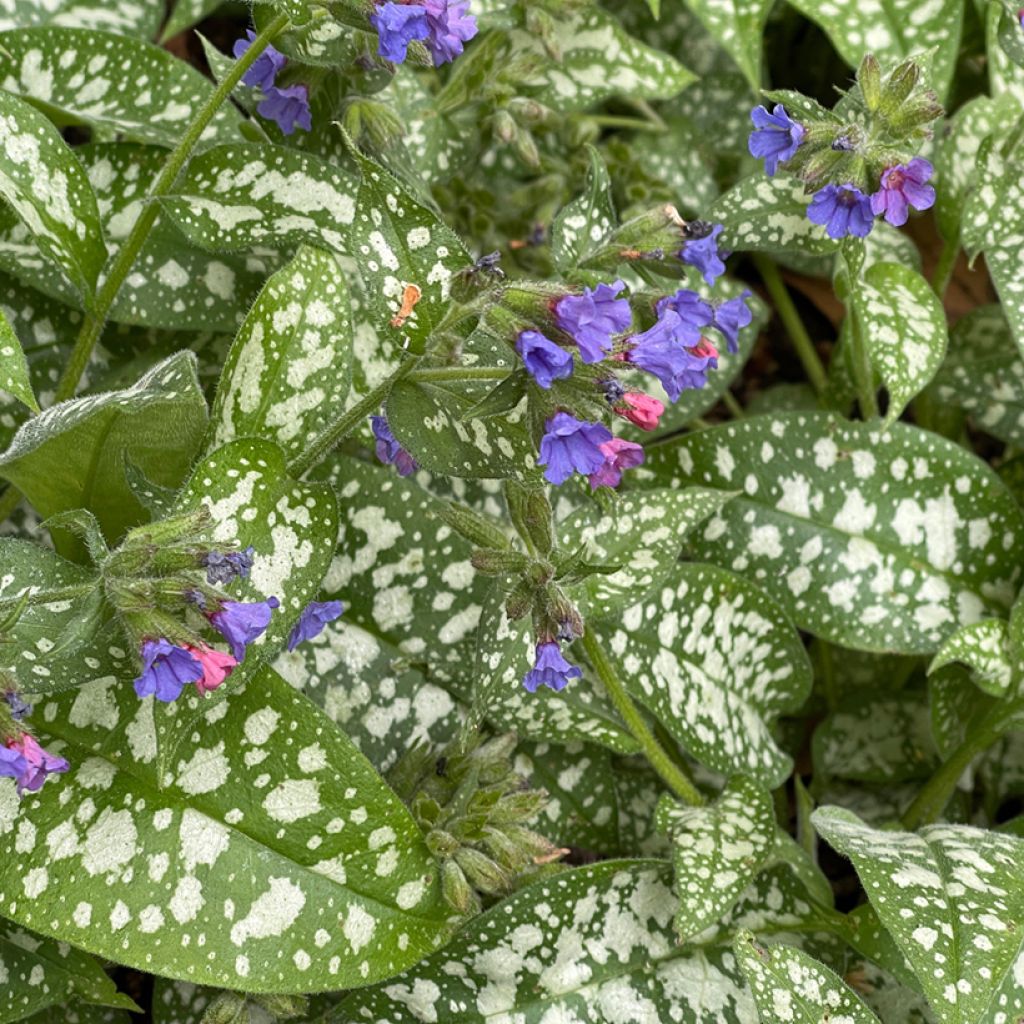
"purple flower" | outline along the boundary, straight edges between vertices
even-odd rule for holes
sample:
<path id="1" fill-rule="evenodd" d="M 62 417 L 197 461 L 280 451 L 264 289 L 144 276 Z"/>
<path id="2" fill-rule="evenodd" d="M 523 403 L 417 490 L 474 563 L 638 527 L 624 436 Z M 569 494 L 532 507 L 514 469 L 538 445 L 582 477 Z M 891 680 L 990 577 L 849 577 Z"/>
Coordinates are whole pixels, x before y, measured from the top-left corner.
<path id="1" fill-rule="evenodd" d="M 11 715 L 14 721 L 18 722 L 22 721 L 27 717 L 32 714 L 33 706 L 27 702 L 16 692 L 10 691 L 3 695 L 6 702 L 9 706 Z"/>
<path id="2" fill-rule="evenodd" d="M 771 114 L 763 105 L 753 109 L 750 116 L 755 128 L 749 137 L 748 144 L 749 152 L 755 157 L 764 159 L 766 173 L 770 176 L 774 176 L 780 162 L 786 162 L 794 156 L 804 139 L 806 132 L 803 126 L 791 119 L 782 104 L 776 104 Z"/>
<path id="3" fill-rule="evenodd" d="M 548 482 L 557 485 L 564 483 L 574 471 L 586 475 L 596 472 L 605 463 L 605 457 L 599 446 L 612 439 L 610 431 L 601 423 L 582 421 L 565 412 L 558 412 L 546 422 L 546 432 L 541 440 L 539 465 L 546 467 L 544 475 Z"/>
<path id="4" fill-rule="evenodd" d="M 287 647 L 290 652 L 300 643 L 317 636 L 327 624 L 341 616 L 345 608 L 341 601 L 329 601 L 327 602 L 310 602 L 303 610 L 297 623 L 290 634 Z"/>
<path id="5" fill-rule="evenodd" d="M 478 30 L 475 17 L 468 14 L 469 0 L 424 0 L 429 28 L 426 44 L 432 55 L 435 67 L 450 62 L 463 52 L 463 43 L 468 41 L 476 35 Z"/>
<path id="6" fill-rule="evenodd" d="M 134 682 L 135 691 L 140 698 L 153 695 L 161 702 L 172 702 L 179 697 L 186 684 L 202 679 L 204 672 L 202 664 L 185 648 L 173 645 L 165 638 L 144 641 L 141 649 L 143 672 Z"/>
<path id="7" fill-rule="evenodd" d="M 218 611 L 209 616 L 210 621 L 228 643 L 236 660 L 240 662 L 244 659 L 247 645 L 263 634 L 269 625 L 273 610 L 279 607 L 279 601 L 273 596 L 264 601 L 247 603 L 226 601 Z"/>
<path id="8" fill-rule="evenodd" d="M 703 327 L 711 325 L 713 318 L 713 311 L 711 306 L 692 290 L 681 289 L 673 295 L 664 297 L 658 301 L 655 308 L 659 317 L 663 317 L 666 310 L 670 310 L 678 316 L 680 323 L 672 322 L 674 336 L 684 345 L 690 346 L 699 344 Z"/>
<path id="9" fill-rule="evenodd" d="M 709 286 L 714 284 L 715 280 L 725 272 L 725 266 L 716 239 L 724 229 L 724 225 L 716 224 L 706 236 L 685 242 L 678 255 L 682 262 L 695 267 L 701 272 L 705 281 Z"/>
<path id="10" fill-rule="evenodd" d="M 212 586 L 228 584 L 236 578 L 248 578 L 252 567 L 254 555 L 254 548 L 250 546 L 244 550 L 227 552 L 211 551 L 205 556 L 201 563 L 206 567 L 208 583 Z"/>
<path id="11" fill-rule="evenodd" d="M 269 43 L 262 53 L 247 70 L 242 80 L 245 85 L 267 92 L 274 86 L 276 74 L 283 69 L 287 62 L 287 58 Z M 236 59 L 246 53 L 256 39 L 256 33 L 250 28 L 246 34 L 248 39 L 239 39 L 234 44 L 232 53 Z"/>
<path id="12" fill-rule="evenodd" d="M 677 401 L 684 389 L 701 388 L 706 384 L 706 371 L 717 367 L 717 353 L 702 339 L 698 337 L 698 346 L 690 347 L 680 342 L 681 326 L 679 315 L 669 308 L 650 330 L 632 337 L 633 347 L 627 355 L 628 361 L 657 377 L 673 403 Z"/>
<path id="13" fill-rule="evenodd" d="M 935 189 L 926 183 L 933 173 L 933 168 L 929 161 L 918 157 L 911 160 L 909 164 L 892 166 L 881 172 L 881 189 L 872 195 L 870 201 L 873 214 L 884 214 L 884 219 L 894 226 L 902 226 L 907 222 L 909 207 L 919 211 L 928 209 L 934 205 L 936 196 Z"/>
<path id="14" fill-rule="evenodd" d="M 285 135 L 291 135 L 297 126 L 308 132 L 312 126 L 307 87 L 301 83 L 283 88 L 274 87 L 267 91 L 265 97 L 257 107 L 257 112 L 266 119 L 275 121 Z"/>
<path id="15" fill-rule="evenodd" d="M 68 772 L 70 766 L 67 760 L 51 754 L 42 748 L 33 736 L 23 732 L 19 738 L 8 740 L 5 747 L 0 748 L 0 774 L 15 778 L 19 794 L 29 791 L 34 792 L 40 790 L 49 774 Z"/>
<path id="16" fill-rule="evenodd" d="M 624 470 L 641 465 L 644 460 L 644 451 L 641 445 L 619 438 L 614 438 L 600 446 L 605 458 L 604 464 L 594 473 L 589 476 L 590 488 L 594 490 L 600 486 L 615 488 L 620 483 Z"/>
<path id="17" fill-rule="evenodd" d="M 415 40 L 425 40 L 430 32 L 426 8 L 419 5 L 403 4 L 387 2 L 371 15 L 369 20 L 378 33 L 379 40 L 378 55 L 394 63 L 403 63 L 407 56 L 408 45 Z"/>
<path id="18" fill-rule="evenodd" d="M 557 325 L 572 336 L 579 348 L 581 358 L 584 363 L 594 363 L 602 360 L 610 347 L 612 335 L 628 330 L 631 320 L 631 313 L 628 300 L 616 298 L 625 287 L 623 280 L 616 280 L 612 285 L 600 284 L 594 289 L 585 288 L 583 295 L 567 295 L 558 300 L 554 308 Z"/>
<path id="19" fill-rule="evenodd" d="M 537 331 L 527 330 L 521 332 L 515 345 L 515 349 L 522 359 L 527 370 L 541 388 L 550 389 L 554 380 L 570 377 L 573 372 L 573 360 L 571 354 Z"/>
<path id="20" fill-rule="evenodd" d="M 746 289 L 741 296 L 720 303 L 714 308 L 711 326 L 718 331 L 725 338 L 729 353 L 738 353 L 738 336 L 741 329 L 749 325 L 752 321 L 752 313 L 746 304 L 746 299 L 752 294 Z"/>
<path id="21" fill-rule="evenodd" d="M 371 425 L 376 441 L 375 449 L 378 459 L 385 464 L 394 464 L 400 477 L 409 476 L 419 468 L 418 464 L 411 454 L 402 447 L 393 435 L 385 417 L 381 415 L 371 417 Z"/>
<path id="22" fill-rule="evenodd" d="M 562 654 L 558 642 L 552 640 L 536 644 L 534 668 L 523 677 L 523 687 L 533 694 L 542 684 L 556 691 L 562 690 L 570 680 L 581 677 L 582 670 L 568 662 Z"/>
<path id="23" fill-rule="evenodd" d="M 826 232 L 830 238 L 838 240 L 848 235 L 866 237 L 873 227 L 872 201 L 852 184 L 837 186 L 829 183 L 815 194 L 807 210 L 808 218 L 814 223 L 826 226 Z"/>

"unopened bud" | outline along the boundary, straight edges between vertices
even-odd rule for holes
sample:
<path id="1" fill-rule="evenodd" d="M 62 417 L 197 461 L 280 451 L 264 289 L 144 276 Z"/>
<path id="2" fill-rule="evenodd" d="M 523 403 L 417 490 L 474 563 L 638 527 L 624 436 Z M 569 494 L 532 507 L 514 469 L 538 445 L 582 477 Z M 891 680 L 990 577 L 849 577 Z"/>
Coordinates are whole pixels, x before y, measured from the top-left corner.
<path id="1" fill-rule="evenodd" d="M 442 862 L 441 873 L 442 893 L 448 904 L 461 914 L 469 915 L 479 909 L 479 900 L 468 881 L 463 871 L 454 861 L 449 859 Z"/>
<path id="2" fill-rule="evenodd" d="M 523 579 L 515 587 L 507 597 L 505 607 L 506 615 L 510 621 L 518 621 L 527 615 L 533 606 L 535 598 L 535 588 L 529 580 Z"/>
<path id="3" fill-rule="evenodd" d="M 249 1014 L 246 1000 L 244 996 L 231 992 L 220 992 L 207 1008 L 202 1018 L 201 1024 L 249 1024 Z"/>
<path id="4" fill-rule="evenodd" d="M 459 849 L 460 845 L 456 837 L 445 831 L 438 829 L 434 829 L 427 833 L 425 840 L 427 847 L 434 856 L 440 858 L 451 856 Z"/>
<path id="5" fill-rule="evenodd" d="M 309 998 L 303 996 L 279 995 L 253 995 L 248 998 L 263 1008 L 278 1021 L 293 1020 L 307 1015 Z"/>
<path id="6" fill-rule="evenodd" d="M 515 551 L 496 551 L 492 549 L 475 549 L 471 554 L 470 561 L 474 569 L 483 575 L 496 576 L 523 573 L 531 564 L 527 556 Z"/>
<path id="7" fill-rule="evenodd" d="M 878 106 L 878 110 L 886 119 L 890 119 L 900 106 L 912 93 L 920 76 L 920 69 L 914 61 L 908 60 L 899 65 L 889 77 L 882 90 L 882 94 Z"/>
<path id="8" fill-rule="evenodd" d="M 541 488 L 529 488 L 509 480 L 505 486 L 505 495 L 511 518 L 522 539 L 542 555 L 547 555 L 553 550 L 554 542 L 553 513 L 545 491 Z"/>
<path id="9" fill-rule="evenodd" d="M 454 859 L 472 886 L 478 891 L 495 896 L 507 893 L 511 887 L 512 880 L 509 874 L 488 856 L 470 847 L 462 847 L 454 853 Z"/>
<path id="10" fill-rule="evenodd" d="M 479 547 L 503 551 L 508 549 L 509 543 L 503 531 L 491 520 L 467 506 L 454 502 L 448 502 L 439 511 L 439 517 L 462 536 Z"/>
<path id="11" fill-rule="evenodd" d="M 864 56 L 857 74 L 857 78 L 867 109 L 872 112 L 878 109 L 882 96 L 881 70 L 878 62 L 874 55 L 869 53 Z"/>
<path id="12" fill-rule="evenodd" d="M 525 129 L 521 129 L 514 143 L 517 154 L 526 165 L 532 168 L 538 168 L 541 162 L 539 150 L 531 132 Z"/>
<path id="13" fill-rule="evenodd" d="M 513 144 L 519 136 L 519 128 L 515 120 L 507 110 L 502 108 L 496 111 L 492 120 L 492 125 L 495 137 L 505 144 Z"/>
<path id="14" fill-rule="evenodd" d="M 556 63 L 561 63 L 563 59 L 563 54 L 560 43 L 557 22 L 548 12 L 532 5 L 527 8 L 526 15 L 526 28 L 529 33 L 540 38 L 549 57 Z"/>

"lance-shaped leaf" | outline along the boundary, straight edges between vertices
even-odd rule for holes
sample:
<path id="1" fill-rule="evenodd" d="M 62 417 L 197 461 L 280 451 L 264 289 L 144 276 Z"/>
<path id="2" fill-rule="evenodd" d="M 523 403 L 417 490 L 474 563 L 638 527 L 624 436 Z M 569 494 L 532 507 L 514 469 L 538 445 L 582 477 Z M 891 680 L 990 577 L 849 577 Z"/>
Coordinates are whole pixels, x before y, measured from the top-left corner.
<path id="1" fill-rule="evenodd" d="M 793 251 L 807 256 L 831 254 L 837 251 L 838 243 L 828 237 L 822 227 L 811 222 L 807 216 L 808 197 L 799 181 L 783 174 L 770 177 L 757 173 L 740 181 L 716 200 L 708 211 L 708 219 L 723 223 L 725 228 L 720 240 L 723 247 L 733 250 L 777 252 Z"/>
<path id="2" fill-rule="evenodd" d="M 600 624 L 610 658 L 627 688 L 653 712 L 675 739 L 701 763 L 723 774 L 752 774 L 771 785 L 780 784 L 791 771 L 792 760 L 776 746 L 769 724 L 780 714 L 798 709 L 810 692 L 812 669 L 799 635 L 774 600 L 750 581 L 712 565 L 685 564 L 675 568 L 658 595 L 629 607 L 618 617 Z"/>
<path id="3" fill-rule="evenodd" d="M 603 158 L 594 147 L 588 145 L 587 149 L 590 162 L 583 193 L 563 208 L 552 222 L 551 241 L 552 254 L 559 269 L 564 272 L 586 263 L 587 257 L 593 253 L 617 225 L 617 220 L 611 183 Z"/>
<path id="4" fill-rule="evenodd" d="M 133 1019 L 126 1011 L 106 1008 L 88 1004 L 73 1002 L 58 1006 L 53 1006 L 33 1016 L 26 1024 L 132 1024 Z"/>
<path id="5" fill-rule="evenodd" d="M 214 91 L 211 83 L 192 67 L 169 52 L 142 40 L 92 29 L 45 26 L 0 33 L 0 80 L 4 88 L 69 121 L 121 134 L 129 138 L 171 147 L 177 144 L 194 115 Z M 241 116 L 231 104 L 222 104 L 201 136 L 203 142 L 237 138 Z M 134 87 L 126 90 L 124 82 L 132 82 Z"/>
<path id="6" fill-rule="evenodd" d="M 6 921 L 0 919 L 0 978 L 3 982 L 0 992 L 0 1023 L 19 1021 L 45 1007 L 58 1005 L 74 997 L 112 1007 L 138 1009 L 132 1000 L 118 992 L 116 985 L 93 958 L 71 946 L 38 936 Z M 30 831 L 24 824 L 19 830 L 23 842 L 27 842 Z"/>
<path id="7" fill-rule="evenodd" d="M 628 34 L 614 16 L 597 8 L 561 14 L 553 34 L 553 44 L 560 51 L 562 59 L 557 62 L 550 60 L 540 36 L 513 29 L 509 34 L 509 42 L 520 61 L 536 55 L 536 64 L 521 80 L 524 87 L 541 102 L 565 112 L 583 110 L 611 96 L 623 94 L 646 99 L 670 99 L 695 80 L 695 76 L 671 56 L 644 44 Z"/>
<path id="8" fill-rule="evenodd" d="M 1024 839 L 964 826 L 928 825 L 917 834 L 874 830 L 844 808 L 824 807 L 813 813 L 815 827 L 833 847 L 851 858 L 874 909 L 915 972 L 922 989 L 941 1024 L 977 1024 L 997 1009 L 993 998 L 1010 973 L 1020 985 L 1024 964 L 1021 948 L 1024 937 Z"/>
<path id="9" fill-rule="evenodd" d="M 747 979 L 763 1021 L 785 1020 L 797 1024 L 821 1024 L 824 1020 L 845 1024 L 879 1024 L 878 1018 L 834 972 L 799 948 L 783 945 L 763 947 L 756 943 L 752 934 L 745 932 L 737 937 L 734 948 L 740 967 Z"/>
<path id="10" fill-rule="evenodd" d="M 367 305 L 364 314 L 400 347 L 422 352 L 426 341 L 447 310 L 453 275 L 472 266 L 473 260 L 456 234 L 430 210 L 423 206 L 393 175 L 352 147 L 362 175 L 358 193 L 357 212 L 350 231 L 349 250 L 359 264 Z"/>
<path id="11" fill-rule="evenodd" d="M 698 807 L 685 807 L 667 795 L 663 796 L 657 808 L 656 827 L 670 836 L 674 869 L 674 889 L 680 899 L 675 917 L 675 928 L 681 942 L 691 939 L 719 920 L 739 898 L 772 852 L 777 828 L 772 800 L 769 792 L 749 778 L 736 776 L 732 779 L 713 805 Z"/>
<path id="12" fill-rule="evenodd" d="M 813 0 L 793 0 L 793 5 L 807 17 L 822 27 L 841 56 L 853 67 L 857 67 L 865 54 L 873 53 L 882 64 L 895 64 L 936 47 L 935 55 L 930 61 L 928 84 L 943 100 L 949 88 L 959 51 L 963 5 L 959 0 L 940 0 L 924 8 L 913 0 L 891 0 L 885 5 L 868 5 L 851 0 L 838 0 L 824 5 Z"/>
<path id="13" fill-rule="evenodd" d="M 348 252 L 347 236 L 354 219 L 358 185 L 353 176 L 337 167 L 295 150 L 261 144 L 234 144 L 214 147 L 194 157 L 176 183 L 174 193 L 161 201 L 177 225 L 195 245 L 218 252 L 248 249 L 267 244 L 275 246 L 305 242 L 343 253 Z"/>
<path id="14" fill-rule="evenodd" d="M 572 1024 L 620 1020 L 671 1021 L 675 1015 L 692 1024 L 756 1024 L 757 1015 L 746 987 L 738 980 L 734 958 L 721 948 L 699 949 L 678 946 L 671 925 L 674 904 L 669 866 L 649 861 L 611 861 L 562 873 L 527 887 L 468 924 L 447 947 L 386 984 L 351 994 L 327 1019 L 330 1024 L 356 1020 L 408 1024 L 437 1021 L 479 1024 L 504 1018 Z M 558 931 L 557 940 L 549 940 L 553 921 Z"/>
<path id="15" fill-rule="evenodd" d="M 448 912 L 442 900 L 436 867 L 410 814 L 340 730 L 269 668 L 192 722 L 189 745 L 165 771 L 157 766 L 153 697 L 140 702 L 130 685 L 105 679 L 45 705 L 40 740 L 69 758 L 73 769 L 19 804 L 12 780 L 0 780 L 0 900 L 13 920 L 96 954 L 169 977 L 252 991 L 288 993 L 365 984 L 402 970 L 444 939 Z"/>
<path id="16" fill-rule="evenodd" d="M 1007 695 L 1014 681 L 1014 668 L 1010 646 L 1009 628 L 1006 621 L 1001 619 L 987 619 L 961 628 L 946 640 L 936 654 L 929 667 L 929 675 L 948 664 L 959 663 L 968 667 L 975 682 L 985 692 L 998 697 Z"/>
<path id="17" fill-rule="evenodd" d="M 998 28 L 998 39 L 1000 47 L 1009 59 L 1020 68 L 1024 68 L 1024 37 L 1022 39 L 1020 7 L 1011 0 L 995 0 L 994 6 L 998 6 L 999 19 Z"/>
<path id="18" fill-rule="evenodd" d="M 29 371 L 25 354 L 20 342 L 7 318 L 0 308 L 0 391 L 6 391 L 33 412 L 40 412 L 39 405 L 34 393 L 29 375 Z"/>
<path id="19" fill-rule="evenodd" d="M 740 67 L 753 90 L 760 91 L 762 84 L 761 68 L 762 44 L 765 23 L 772 5 L 770 0 L 756 0 L 748 3 L 741 0 L 686 0 L 688 6 L 700 19 L 707 30 Z"/>
<path id="20" fill-rule="evenodd" d="M 163 5 L 157 0 L 123 0 L 113 5 L 104 0 L 48 0 L 42 4 L 37 0 L 0 0 L 0 30 L 47 24 L 94 29 L 151 39 L 158 29 L 163 15 Z"/>
<path id="21" fill-rule="evenodd" d="M 853 312 L 873 366 L 889 394 L 886 424 L 894 422 L 913 398 L 929 383 L 941 364 L 946 351 L 948 336 L 946 317 L 941 303 L 924 277 L 912 268 L 895 263 L 881 262 L 869 267 L 850 292 Z"/>
<path id="22" fill-rule="evenodd" d="M 877 425 L 848 423 L 825 413 L 792 413 L 750 418 L 741 423 L 703 431 L 651 451 L 645 466 L 664 487 L 688 483 L 744 490 L 694 534 L 691 541 L 699 555 L 755 578 L 781 603 L 799 626 L 842 646 L 863 650 L 923 653 L 934 651 L 949 633 L 988 614 L 1004 613 L 1013 598 L 1024 553 L 1024 522 L 1014 500 L 997 476 L 979 459 L 947 439 L 898 423 L 883 433 Z"/>
<path id="23" fill-rule="evenodd" d="M 175 487 L 181 484 L 201 441 L 206 424 L 206 407 L 196 374 L 196 358 L 191 352 L 181 352 L 154 367 L 128 389 L 75 399 L 51 407 L 22 426 L 0 460 L 0 475 L 14 483 L 44 517 L 69 509 L 84 508 L 94 513 L 110 542 L 119 538 L 127 528 L 148 517 L 128 485 L 124 469 L 129 459 L 158 485 Z"/>
<path id="24" fill-rule="evenodd" d="M 98 275 L 106 259 L 97 201 L 84 170 L 49 120 L 28 104 L 4 91 L 0 91 L 0 193 L 20 219 L 46 258 L 65 271 L 84 302 L 91 303 Z M 0 32 L 0 49 L 8 35 Z"/>
<path id="25" fill-rule="evenodd" d="M 587 562 L 619 567 L 615 573 L 590 575 L 573 590 L 573 599 L 582 616 L 604 617 L 619 612 L 649 591 L 674 570 L 684 538 L 691 529 L 722 507 L 731 498 L 727 492 L 688 487 L 680 491 L 653 489 L 624 495 L 604 512 L 590 502 L 558 526 L 560 547 L 570 551 L 585 545 Z"/>
<path id="26" fill-rule="evenodd" d="M 252 436 L 274 440 L 289 457 L 295 457 L 344 407 L 351 375 L 352 328 L 346 279 L 333 254 L 304 246 L 293 260 L 268 280 L 238 332 L 226 361 L 211 416 L 212 447 L 237 437 Z"/>
<path id="27" fill-rule="evenodd" d="M 222 5 L 223 0 L 175 0 L 171 12 L 161 33 L 161 44 L 202 21 Z"/>

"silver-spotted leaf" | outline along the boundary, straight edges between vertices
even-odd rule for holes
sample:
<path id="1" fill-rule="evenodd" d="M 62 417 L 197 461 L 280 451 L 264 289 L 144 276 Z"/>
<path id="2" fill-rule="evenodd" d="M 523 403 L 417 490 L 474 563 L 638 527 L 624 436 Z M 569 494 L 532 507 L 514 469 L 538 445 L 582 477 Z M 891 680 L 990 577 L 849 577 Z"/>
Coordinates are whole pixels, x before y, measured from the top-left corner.
<path id="1" fill-rule="evenodd" d="M 999 478 L 977 457 L 944 438 L 897 422 L 885 433 L 876 425 L 846 422 L 826 413 L 793 413 L 748 418 L 744 422 L 695 433 L 650 452 L 645 466 L 661 486 L 697 485 L 743 490 L 690 539 L 698 554 L 756 579 L 781 603 L 799 626 L 835 643 L 860 650 L 929 653 L 958 627 L 1009 609 L 1024 558 L 1024 524 L 1020 511 Z"/>
<path id="2" fill-rule="evenodd" d="M 0 30 L 47 24 L 94 29 L 151 39 L 158 29 L 165 9 L 159 0 L 118 0 L 117 4 L 104 0 L 0 0 Z"/>
<path id="3" fill-rule="evenodd" d="M 998 697 L 1007 695 L 1020 669 L 1014 667 L 1007 622 L 1002 619 L 986 619 L 961 628 L 947 639 L 937 652 L 929 667 L 929 673 L 933 673 L 945 666 L 954 663 L 960 663 L 969 669 L 976 684 L 984 691 Z"/>
<path id="4" fill-rule="evenodd" d="M 588 145 L 589 165 L 583 193 L 563 208 L 553 221 L 551 229 L 551 247 L 556 266 L 564 272 L 586 263 L 587 257 L 596 250 L 617 224 L 617 220 L 611 182 L 603 159 L 596 149 Z"/>
<path id="5" fill-rule="evenodd" d="M 792 761 L 775 743 L 770 724 L 780 714 L 800 708 L 811 687 L 811 667 L 801 640 L 780 606 L 754 583 L 715 566 L 689 563 L 676 567 L 660 589 L 600 626 L 608 654 L 628 690 L 651 710 L 673 737 L 702 764 L 722 774 L 750 774 L 773 786 L 782 782 L 791 771 Z"/>
<path id="6" fill-rule="evenodd" d="M 700 19 L 707 30 L 742 70 L 751 88 L 756 92 L 762 87 L 761 62 L 764 28 L 771 6 L 771 0 L 755 0 L 751 3 L 740 0 L 686 0 L 689 7 Z"/>
<path id="7" fill-rule="evenodd" d="M 0 307 L 0 391 L 4 391 L 11 395 L 33 412 L 39 412 L 39 405 L 33 390 L 28 365 L 23 348 L 9 321 Z"/>

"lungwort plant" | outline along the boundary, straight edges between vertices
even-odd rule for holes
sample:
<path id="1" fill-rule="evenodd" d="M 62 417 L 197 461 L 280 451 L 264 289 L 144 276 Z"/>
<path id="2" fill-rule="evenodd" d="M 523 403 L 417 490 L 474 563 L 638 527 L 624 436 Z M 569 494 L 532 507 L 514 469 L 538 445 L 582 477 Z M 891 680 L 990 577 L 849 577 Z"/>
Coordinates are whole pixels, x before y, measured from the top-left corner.
<path id="1" fill-rule="evenodd" d="M 1024 15 L 1011 0 L 255 0 L 0 0 L 0 1023 L 70 1024 L 1020 1024 L 1024 1019 L 1024 409 Z"/>

